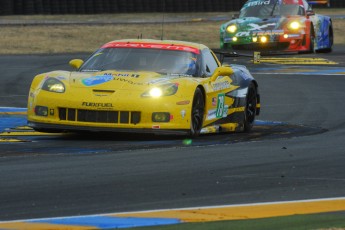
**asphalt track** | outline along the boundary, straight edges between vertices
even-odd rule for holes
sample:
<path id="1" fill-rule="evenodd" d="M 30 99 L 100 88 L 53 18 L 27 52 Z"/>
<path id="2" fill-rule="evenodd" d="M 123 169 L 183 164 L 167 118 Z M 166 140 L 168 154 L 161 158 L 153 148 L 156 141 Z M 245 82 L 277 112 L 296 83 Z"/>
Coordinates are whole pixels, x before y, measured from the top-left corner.
<path id="1" fill-rule="evenodd" d="M 205 135 L 192 141 L 179 137 L 165 137 L 105 134 L 37 136 L 14 136 L 22 142 L 0 142 L 0 167 L 1 171 L 0 184 L 0 220 L 9 220 L 105 213 L 218 205 L 227 205 L 341 197 L 345 195 L 345 90 L 345 65 L 344 60 L 345 46 L 337 46 L 332 54 L 304 54 L 297 57 L 321 57 L 339 63 L 338 65 L 309 65 L 301 64 L 287 65 L 265 63 L 253 66 L 247 58 L 227 59 L 228 62 L 248 65 L 260 86 L 262 114 L 258 118 L 256 127 L 251 134 L 237 134 Z M 85 58 L 86 54 L 77 55 L 21 55 L 0 57 L 1 80 L 0 91 L 0 107 L 26 107 L 26 100 L 30 82 L 35 74 L 56 69 L 69 69 L 67 65 L 69 59 L 80 57 Z M 21 123 L 22 115 L 16 115 Z"/>

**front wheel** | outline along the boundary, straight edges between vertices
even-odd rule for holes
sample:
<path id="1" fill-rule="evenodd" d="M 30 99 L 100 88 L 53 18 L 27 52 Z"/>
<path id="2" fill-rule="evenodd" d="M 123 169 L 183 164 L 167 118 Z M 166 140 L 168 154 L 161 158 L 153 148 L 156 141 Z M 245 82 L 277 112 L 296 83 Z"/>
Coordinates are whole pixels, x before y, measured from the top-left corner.
<path id="1" fill-rule="evenodd" d="M 315 53 L 315 44 L 316 40 L 314 30 L 312 26 L 314 25 L 311 25 L 310 33 L 310 37 L 309 52 L 311 53 Z"/>
<path id="2" fill-rule="evenodd" d="M 191 113 L 191 125 L 190 136 L 195 137 L 199 135 L 202 128 L 204 113 L 205 103 L 203 94 L 200 88 L 197 88 L 195 91 Z"/>
<path id="3" fill-rule="evenodd" d="M 257 90 L 255 85 L 253 84 L 255 83 L 250 83 L 250 84 L 248 88 L 246 99 L 246 104 L 244 114 L 244 132 L 249 132 L 252 128 L 255 120 L 257 103 L 258 98 L 257 97 Z"/>

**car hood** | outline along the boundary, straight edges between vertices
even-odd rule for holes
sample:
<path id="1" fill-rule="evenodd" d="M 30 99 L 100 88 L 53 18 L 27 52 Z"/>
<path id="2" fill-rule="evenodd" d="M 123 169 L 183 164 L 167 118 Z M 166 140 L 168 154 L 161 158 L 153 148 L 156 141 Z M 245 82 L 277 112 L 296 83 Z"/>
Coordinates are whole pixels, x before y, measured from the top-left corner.
<path id="1" fill-rule="evenodd" d="M 282 29 L 288 18 L 284 17 L 272 17 L 268 18 L 248 17 L 244 17 L 246 18 L 241 18 L 233 20 L 227 23 L 226 26 L 230 25 L 231 24 L 236 24 L 238 28 L 238 31 L 262 31 L 273 30 Z"/>
<path id="2" fill-rule="evenodd" d="M 72 88 L 87 88 L 107 90 L 144 90 L 153 86 L 158 85 L 171 83 L 175 83 L 184 79 L 191 79 L 191 77 L 186 75 L 162 74 L 155 72 L 140 71 L 136 72 L 113 71 L 91 72 L 61 72 L 57 71 L 49 74 L 50 77 L 54 77 L 68 84 Z"/>

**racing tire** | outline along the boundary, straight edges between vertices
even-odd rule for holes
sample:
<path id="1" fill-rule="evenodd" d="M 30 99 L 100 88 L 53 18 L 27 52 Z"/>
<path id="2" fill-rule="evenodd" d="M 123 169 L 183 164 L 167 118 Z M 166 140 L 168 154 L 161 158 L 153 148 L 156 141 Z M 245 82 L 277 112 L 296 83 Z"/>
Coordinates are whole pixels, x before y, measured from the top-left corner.
<path id="1" fill-rule="evenodd" d="M 193 103 L 191 113 L 191 126 L 190 135 L 191 137 L 195 137 L 199 136 L 200 132 L 202 128 L 204 115 L 205 103 L 204 95 L 203 94 L 200 88 L 197 88 L 195 91 L 193 99 Z"/>
<path id="2" fill-rule="evenodd" d="M 244 112 L 244 116 L 243 131 L 246 132 L 250 132 L 253 126 L 257 112 L 257 107 L 256 109 L 258 99 L 257 96 L 257 91 L 256 87 L 253 82 L 251 82 L 248 88 L 246 99 L 246 103 Z"/>
<path id="3" fill-rule="evenodd" d="M 309 49 L 309 53 L 315 53 L 315 38 L 316 40 L 314 30 L 313 28 L 313 25 L 311 25 L 310 34 L 310 42 Z"/>
<path id="4" fill-rule="evenodd" d="M 227 50 L 231 49 L 231 45 L 227 43 L 224 43 L 221 39 L 220 44 L 220 49 L 223 50 Z"/>
<path id="5" fill-rule="evenodd" d="M 61 130 L 52 129 L 48 129 L 42 128 L 43 129 L 39 128 L 35 128 L 33 129 L 37 132 L 50 133 L 63 133 L 63 131 Z"/>

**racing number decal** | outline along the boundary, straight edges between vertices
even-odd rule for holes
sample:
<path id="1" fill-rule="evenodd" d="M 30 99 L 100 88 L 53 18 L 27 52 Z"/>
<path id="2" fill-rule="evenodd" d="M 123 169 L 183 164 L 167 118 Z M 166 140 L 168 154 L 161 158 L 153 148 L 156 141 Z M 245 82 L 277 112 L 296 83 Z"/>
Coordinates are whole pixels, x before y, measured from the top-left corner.
<path id="1" fill-rule="evenodd" d="M 225 99 L 225 94 L 218 94 L 217 107 L 216 114 L 216 118 L 222 118 L 223 116 Z"/>

